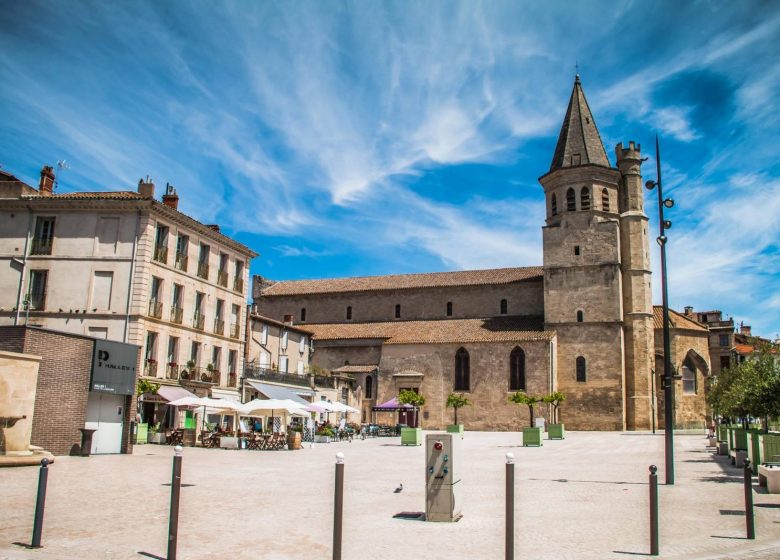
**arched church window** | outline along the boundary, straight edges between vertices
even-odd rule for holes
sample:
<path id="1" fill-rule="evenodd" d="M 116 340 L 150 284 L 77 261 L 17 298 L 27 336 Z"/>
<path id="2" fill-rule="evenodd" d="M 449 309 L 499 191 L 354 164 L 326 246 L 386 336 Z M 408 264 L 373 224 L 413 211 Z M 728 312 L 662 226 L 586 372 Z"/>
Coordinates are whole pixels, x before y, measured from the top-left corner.
<path id="1" fill-rule="evenodd" d="M 506 299 L 502 299 L 500 303 L 500 314 L 504 315 L 507 314 L 508 310 L 508 304 Z"/>
<path id="2" fill-rule="evenodd" d="M 696 366 L 688 356 L 682 365 L 682 374 L 683 394 L 692 395 L 697 394 Z"/>
<path id="3" fill-rule="evenodd" d="M 469 353 L 462 347 L 456 352 L 455 361 L 455 376 L 454 391 L 470 391 L 470 362 Z"/>
<path id="4" fill-rule="evenodd" d="M 557 215 L 557 198 L 554 192 L 551 196 L 551 215 L 553 216 Z"/>
<path id="5" fill-rule="evenodd" d="M 370 375 L 366 377 L 365 388 L 365 399 L 370 399 L 374 397 L 372 395 L 373 391 L 373 377 Z"/>
<path id="6" fill-rule="evenodd" d="M 509 391 L 526 391 L 525 363 L 525 352 L 519 347 L 515 347 L 510 354 L 510 368 Z"/>
<path id="7" fill-rule="evenodd" d="M 352 306 L 347 306 L 346 311 L 346 318 L 347 320 L 351 320 L 352 318 Z"/>
<path id="8" fill-rule="evenodd" d="M 576 313 L 576 318 L 577 322 L 583 322 L 584 320 L 584 314 L 582 310 L 578 310 Z"/>
<path id="9" fill-rule="evenodd" d="M 590 191 L 588 187 L 583 187 L 580 194 L 581 204 L 581 210 L 590 210 Z"/>
<path id="10" fill-rule="evenodd" d="M 576 382 L 586 382 L 587 373 L 586 370 L 586 359 L 582 356 L 576 357 Z"/>
<path id="11" fill-rule="evenodd" d="M 306 320 L 306 308 L 301 308 L 300 313 L 300 320 L 301 322 L 305 322 Z"/>
<path id="12" fill-rule="evenodd" d="M 610 202 L 609 193 L 608 191 L 605 187 L 602 191 L 602 207 L 603 211 L 610 211 Z"/>
<path id="13" fill-rule="evenodd" d="M 568 188 L 566 195 L 566 205 L 567 211 L 576 211 L 576 197 L 575 192 L 573 188 Z"/>

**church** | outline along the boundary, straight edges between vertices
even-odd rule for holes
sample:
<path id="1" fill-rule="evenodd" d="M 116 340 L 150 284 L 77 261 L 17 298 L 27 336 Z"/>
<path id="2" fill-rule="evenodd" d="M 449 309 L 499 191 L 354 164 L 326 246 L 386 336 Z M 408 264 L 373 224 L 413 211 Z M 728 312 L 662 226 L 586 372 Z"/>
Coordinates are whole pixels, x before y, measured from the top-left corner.
<path id="1" fill-rule="evenodd" d="M 258 314 L 279 321 L 291 321 L 312 334 L 313 366 L 353 377 L 363 421 L 396 422 L 387 412 L 372 413 L 373 407 L 396 396 L 402 388 L 416 390 L 426 398 L 420 421 L 424 428 L 441 429 L 452 422 L 452 410 L 445 405 L 449 393 L 464 393 L 472 403 L 457 414 L 467 430 L 516 430 L 528 423 L 528 408 L 508 402 L 515 390 L 538 396 L 561 390 L 566 396 L 558 417 L 571 430 L 649 430 L 663 420 L 661 310 L 652 305 L 649 223 L 644 207 L 641 146 L 633 141 L 615 146 L 615 165 L 611 164 L 577 75 L 549 169 L 539 179 L 546 202 L 542 266 L 277 282 L 254 276 L 253 296 Z M 672 361 L 679 375 L 675 390 L 676 426 L 704 427 L 706 378 L 710 375 L 707 327 L 686 316 L 671 311 Z M 550 419 L 550 411 L 541 405 L 536 413 Z"/>

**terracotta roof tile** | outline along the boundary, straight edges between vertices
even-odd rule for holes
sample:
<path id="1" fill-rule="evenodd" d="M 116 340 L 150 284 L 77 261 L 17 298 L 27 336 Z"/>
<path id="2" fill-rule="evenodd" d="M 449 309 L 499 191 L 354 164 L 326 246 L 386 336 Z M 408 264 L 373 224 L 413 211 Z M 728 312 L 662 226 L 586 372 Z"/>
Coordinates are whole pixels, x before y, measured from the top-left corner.
<path id="1" fill-rule="evenodd" d="M 83 192 L 57 193 L 49 195 L 36 194 L 32 195 L 23 195 L 23 198 L 35 199 L 66 200 L 76 199 L 81 200 L 125 200 L 129 199 L 134 200 L 141 200 L 146 198 L 136 192 L 128 191 L 106 191 L 104 192 Z"/>
<path id="2" fill-rule="evenodd" d="M 506 284 L 524 281 L 541 280 L 543 275 L 543 267 L 524 267 L 522 268 L 510 268 L 413 274 L 404 274 L 377 276 L 293 281 L 280 281 L 263 290 L 263 296 L 277 296 L 374 291 L 454 286 L 463 286 L 497 284 Z"/>
<path id="3" fill-rule="evenodd" d="M 372 373 L 378 369 L 378 365 L 345 365 L 340 367 L 333 370 L 334 372 L 343 373 Z"/>
<path id="4" fill-rule="evenodd" d="M 361 339 L 384 339 L 384 344 L 401 344 L 503 342 L 542 340 L 549 340 L 556 336 L 554 332 L 543 330 L 543 317 L 508 316 L 482 319 L 459 319 L 362 323 L 308 324 L 307 328 L 313 332 L 315 341 Z"/>
<path id="5" fill-rule="evenodd" d="M 671 328 L 693 330 L 705 332 L 709 332 L 706 326 L 691 319 L 671 309 L 670 308 L 669 313 Z M 663 310 L 662 306 L 653 306 L 653 320 L 655 329 L 663 329 Z"/>

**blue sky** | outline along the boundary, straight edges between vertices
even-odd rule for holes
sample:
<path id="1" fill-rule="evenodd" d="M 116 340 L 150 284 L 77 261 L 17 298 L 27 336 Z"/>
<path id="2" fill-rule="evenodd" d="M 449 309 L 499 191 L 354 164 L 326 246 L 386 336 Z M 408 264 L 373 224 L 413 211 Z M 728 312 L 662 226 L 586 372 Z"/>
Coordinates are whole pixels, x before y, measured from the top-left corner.
<path id="1" fill-rule="evenodd" d="M 540 265 L 544 199 L 536 179 L 548 170 L 577 65 L 611 162 L 616 142 L 636 140 L 648 157 L 645 179 L 655 178 L 652 148 L 655 134 L 660 134 L 665 188 L 678 202 L 668 216 L 675 224 L 669 233 L 670 301 L 674 307 L 718 308 L 767 337 L 780 333 L 780 120 L 776 98 L 780 89 L 780 5 L 773 2 L 264 2 L 0 2 L 0 166 L 36 185 L 40 165 L 65 160 L 71 165 L 59 175 L 60 190 L 134 189 L 140 176 L 152 176 L 160 194 L 167 181 L 178 187 L 182 210 L 227 232 L 261 253 L 251 272 L 278 279 Z M 652 244 L 653 268 L 658 271 L 658 249 Z M 655 199 L 647 198 L 655 229 Z"/>

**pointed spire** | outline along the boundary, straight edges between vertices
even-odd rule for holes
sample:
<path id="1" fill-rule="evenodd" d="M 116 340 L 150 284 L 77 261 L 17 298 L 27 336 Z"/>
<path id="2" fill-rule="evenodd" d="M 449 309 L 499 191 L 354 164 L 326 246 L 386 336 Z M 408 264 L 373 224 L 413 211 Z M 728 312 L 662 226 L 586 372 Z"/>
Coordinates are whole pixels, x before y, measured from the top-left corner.
<path id="1" fill-rule="evenodd" d="M 574 167 L 581 165 L 592 164 L 611 167 L 597 128 L 582 88 L 579 74 L 576 74 L 575 79 L 568 107 L 561 129 L 551 165 L 550 172 L 561 168 Z"/>

